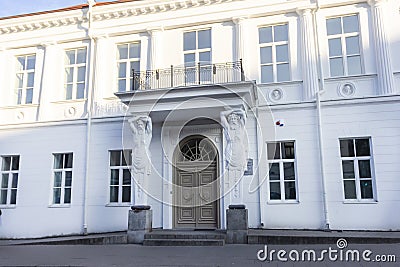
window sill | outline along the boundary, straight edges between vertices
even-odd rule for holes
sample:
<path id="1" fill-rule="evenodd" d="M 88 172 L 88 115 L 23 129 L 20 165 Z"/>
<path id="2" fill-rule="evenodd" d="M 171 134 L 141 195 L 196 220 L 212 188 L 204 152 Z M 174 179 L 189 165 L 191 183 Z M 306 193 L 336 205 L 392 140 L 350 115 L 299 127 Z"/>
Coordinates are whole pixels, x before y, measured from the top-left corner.
<path id="1" fill-rule="evenodd" d="M 0 205 L 0 209 L 16 209 L 16 205 Z"/>
<path id="2" fill-rule="evenodd" d="M 343 201 L 343 204 L 378 204 L 378 201 L 376 200 L 347 200 Z"/>
<path id="3" fill-rule="evenodd" d="M 70 208 L 71 206 L 71 204 L 52 204 L 47 207 L 51 208 Z"/>
<path id="4" fill-rule="evenodd" d="M 324 80 L 327 81 L 338 81 L 351 79 L 364 78 L 372 78 L 377 76 L 377 74 L 360 74 L 356 75 L 349 75 L 343 76 L 325 77 Z"/>
<path id="5" fill-rule="evenodd" d="M 263 83 L 259 83 L 256 85 L 261 86 L 276 86 L 283 85 L 298 84 L 303 82 L 300 80 L 292 80 L 290 81 L 275 82 Z"/>
<path id="6" fill-rule="evenodd" d="M 110 204 L 106 204 L 105 207 L 130 207 L 134 204 L 128 203 L 108 203 Z"/>
<path id="7" fill-rule="evenodd" d="M 15 104 L 15 105 L 6 106 L 0 107 L 2 109 L 11 109 L 28 108 L 35 108 L 39 107 L 39 104 L 18 104 L 20 105 Z"/>
<path id="8" fill-rule="evenodd" d="M 82 98 L 84 99 L 74 99 L 66 100 L 54 101 L 50 103 L 52 104 L 62 104 L 75 103 L 86 102 L 87 100 L 87 98 Z"/>
<path id="9" fill-rule="evenodd" d="M 299 204 L 301 203 L 297 200 L 270 200 L 266 202 L 268 203 L 266 204 L 270 205 L 274 205 L 289 204 Z"/>

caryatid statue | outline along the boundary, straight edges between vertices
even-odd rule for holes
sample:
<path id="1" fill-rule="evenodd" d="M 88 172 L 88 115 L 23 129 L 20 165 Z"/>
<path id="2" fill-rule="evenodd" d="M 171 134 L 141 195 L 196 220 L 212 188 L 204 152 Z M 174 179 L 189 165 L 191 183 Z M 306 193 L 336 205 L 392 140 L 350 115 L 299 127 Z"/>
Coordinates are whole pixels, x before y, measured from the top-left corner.
<path id="1" fill-rule="evenodd" d="M 128 121 L 130 125 L 133 135 L 132 163 L 133 176 L 137 183 L 139 185 L 135 191 L 135 200 L 136 204 L 146 204 L 147 200 L 145 195 L 142 191 L 146 188 L 147 180 L 144 176 L 150 175 L 152 166 L 151 161 L 151 156 L 149 148 L 152 137 L 152 122 L 150 117 L 142 115 L 140 116 L 135 116 Z"/>
<path id="2" fill-rule="evenodd" d="M 240 188 L 238 184 L 239 179 L 243 176 L 243 174 L 247 167 L 248 149 L 248 141 L 245 127 L 247 118 L 245 111 L 241 109 L 234 110 L 225 111 L 220 113 L 221 123 L 223 127 L 226 141 L 225 153 L 225 165 L 227 170 L 227 174 L 225 183 L 228 190 L 234 186 L 233 195 L 234 198 L 239 198 L 240 192 Z"/>

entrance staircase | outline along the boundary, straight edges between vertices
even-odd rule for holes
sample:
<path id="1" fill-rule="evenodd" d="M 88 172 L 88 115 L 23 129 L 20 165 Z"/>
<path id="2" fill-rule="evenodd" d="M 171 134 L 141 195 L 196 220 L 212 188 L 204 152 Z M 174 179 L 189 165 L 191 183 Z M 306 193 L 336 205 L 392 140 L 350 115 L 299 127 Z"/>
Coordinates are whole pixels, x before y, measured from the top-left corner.
<path id="1" fill-rule="evenodd" d="M 146 233 L 143 245 L 148 246 L 224 246 L 225 242 L 226 234 L 224 231 L 218 230 L 189 230 L 185 231 L 181 230 L 163 230 L 154 230 L 150 233 Z"/>

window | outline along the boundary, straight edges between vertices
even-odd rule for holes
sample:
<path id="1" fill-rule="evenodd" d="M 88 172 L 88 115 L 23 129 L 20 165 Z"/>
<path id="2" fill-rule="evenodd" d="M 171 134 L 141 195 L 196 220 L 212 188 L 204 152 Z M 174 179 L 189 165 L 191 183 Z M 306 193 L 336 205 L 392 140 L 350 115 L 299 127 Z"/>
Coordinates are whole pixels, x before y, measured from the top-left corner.
<path id="1" fill-rule="evenodd" d="M 344 192 L 345 200 L 360 200 L 367 199 L 372 200 L 374 197 L 373 187 L 374 187 L 372 171 L 372 162 L 370 147 L 370 138 L 352 138 L 348 139 L 340 139 L 340 150 L 342 165 L 342 169 Z"/>
<path id="2" fill-rule="evenodd" d="M 277 25 L 259 28 L 259 40 L 260 52 L 261 74 L 261 83 L 266 83 L 288 81 L 290 80 L 290 71 L 289 52 L 288 29 L 288 24 L 284 24 L 280 25 Z"/>
<path id="3" fill-rule="evenodd" d="M 19 166 L 20 156 L 2 156 L 1 178 L 0 201 L 0 205 L 16 205 L 17 191 L 19 171 Z"/>
<path id="4" fill-rule="evenodd" d="M 26 55 L 22 56 L 17 56 L 16 82 L 15 84 L 17 96 L 17 104 L 32 104 L 33 100 L 34 78 L 35 74 L 35 70 L 36 56 L 34 55 Z"/>
<path id="5" fill-rule="evenodd" d="M 267 143 L 267 154 L 269 166 L 269 186 L 270 190 L 269 199 L 272 200 L 279 200 L 283 201 L 288 200 L 297 200 L 296 180 L 295 169 L 295 152 L 294 141 L 286 141 L 284 142 L 271 142 Z"/>
<path id="6" fill-rule="evenodd" d="M 132 183 L 131 178 L 131 166 L 132 162 L 131 157 L 131 150 L 117 150 L 115 151 L 110 151 L 110 203 L 131 203 L 131 187 Z"/>
<path id="7" fill-rule="evenodd" d="M 84 99 L 85 95 L 86 57 L 86 48 L 75 49 L 69 50 L 65 52 L 65 83 L 64 83 L 66 98 L 67 100 L 74 99 Z"/>
<path id="8" fill-rule="evenodd" d="M 199 76 L 201 81 L 207 81 L 211 80 L 211 71 L 212 69 L 211 64 L 212 60 L 211 51 L 211 29 L 207 29 L 203 30 L 199 30 L 195 31 L 185 32 L 183 36 L 184 58 L 185 74 L 186 74 L 185 78 L 187 83 L 194 83 Z M 196 75 L 196 63 L 200 65 L 200 74 Z"/>
<path id="9" fill-rule="evenodd" d="M 53 191 L 53 199 L 52 204 L 70 204 L 71 202 L 72 175 L 73 161 L 73 153 L 63 153 L 61 154 L 54 154 L 54 163 L 53 172 L 54 176 Z"/>
<path id="10" fill-rule="evenodd" d="M 133 43 L 121 44 L 117 46 L 117 54 L 118 84 L 118 91 L 123 92 L 133 90 L 139 87 L 132 83 L 133 81 L 133 71 L 136 73 L 140 72 L 140 51 L 141 47 L 139 42 Z"/>
<path id="11" fill-rule="evenodd" d="M 362 73 L 360 47 L 360 35 L 358 15 L 352 15 L 350 16 L 344 16 L 327 19 L 326 24 L 327 28 L 329 52 L 330 75 L 333 76 L 356 75 Z"/>

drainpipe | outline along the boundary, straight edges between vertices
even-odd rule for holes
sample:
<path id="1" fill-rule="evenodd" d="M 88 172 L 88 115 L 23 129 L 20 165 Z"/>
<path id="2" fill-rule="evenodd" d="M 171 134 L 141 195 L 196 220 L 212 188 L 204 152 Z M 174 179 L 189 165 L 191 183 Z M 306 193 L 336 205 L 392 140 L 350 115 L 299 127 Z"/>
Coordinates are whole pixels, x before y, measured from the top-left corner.
<path id="1" fill-rule="evenodd" d="M 91 32 L 92 20 L 92 9 L 96 2 L 93 0 L 88 0 L 88 11 L 87 15 L 88 21 L 88 30 L 87 32 L 90 39 L 90 48 L 89 73 L 88 77 L 87 113 L 87 120 L 86 143 L 86 149 L 85 172 L 84 190 L 83 211 L 83 234 L 86 235 L 88 234 L 88 217 L 87 213 L 88 207 L 88 187 L 89 179 L 90 171 L 89 173 L 90 151 L 90 143 L 92 120 L 92 111 L 94 99 L 94 84 L 93 80 L 94 74 L 94 66 L 95 62 L 94 57 L 95 56 L 94 49 L 94 40 L 93 36 Z"/>
<path id="2" fill-rule="evenodd" d="M 320 10 L 320 5 L 318 0 L 316 0 L 317 9 L 315 10 L 314 15 L 315 34 L 316 38 L 315 39 L 317 52 L 318 68 L 319 90 L 316 94 L 316 104 L 317 108 L 318 128 L 319 147 L 320 161 L 320 169 L 322 178 L 323 196 L 324 220 L 324 230 L 330 231 L 330 225 L 328 204 L 327 195 L 326 177 L 325 172 L 324 148 L 323 131 L 323 126 L 321 108 L 321 102 L 320 98 L 324 92 L 324 82 L 323 71 L 320 48 L 318 31 L 318 25 L 316 13 Z"/>

